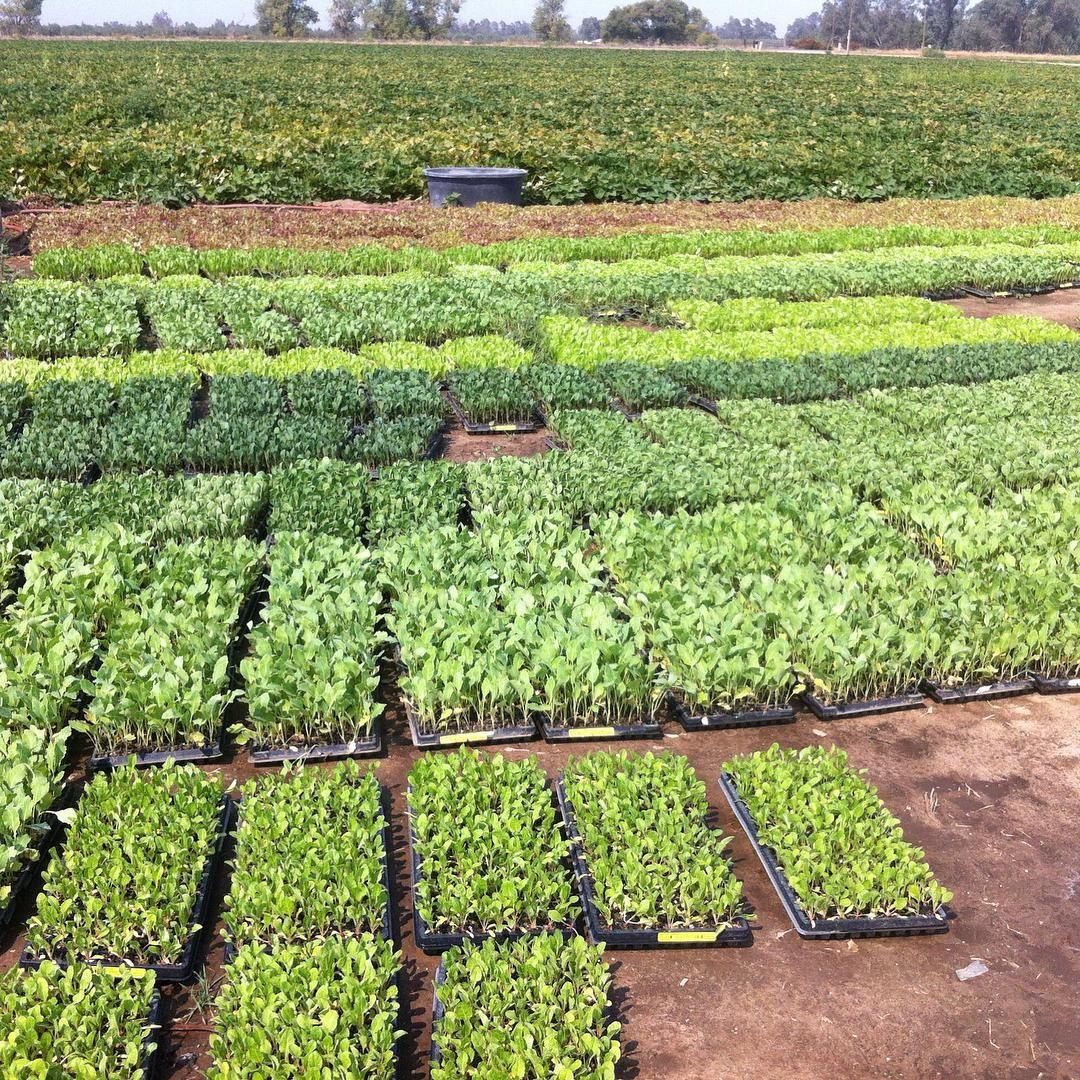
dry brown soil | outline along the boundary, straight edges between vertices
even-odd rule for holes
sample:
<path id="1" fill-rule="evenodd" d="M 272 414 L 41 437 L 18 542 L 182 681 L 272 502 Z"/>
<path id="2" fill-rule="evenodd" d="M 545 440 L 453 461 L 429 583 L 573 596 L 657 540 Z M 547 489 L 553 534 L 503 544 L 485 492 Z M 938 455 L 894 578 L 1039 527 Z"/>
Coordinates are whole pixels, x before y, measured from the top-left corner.
<path id="1" fill-rule="evenodd" d="M 795 724 L 751 730 L 686 734 L 669 722 L 661 739 L 632 744 L 635 750 L 667 748 L 687 755 L 706 784 L 719 828 L 734 836 L 731 853 L 759 919 L 752 949 L 610 952 L 625 1030 L 623 1076 L 654 1080 L 813 1077 L 1066 1078 L 1080 1073 L 1080 933 L 1076 924 L 1080 871 L 1074 813 L 1080 793 L 1080 700 L 1030 696 L 997 703 L 933 708 L 873 719 L 820 722 L 803 713 Z M 716 780 L 728 755 L 768 746 L 774 740 L 786 746 L 835 743 L 846 748 L 856 766 L 865 768 L 910 838 L 923 846 L 941 881 L 954 891 L 957 918 L 946 936 L 848 943 L 803 941 L 792 931 L 774 892 L 718 791 Z M 404 836 L 406 774 L 420 752 L 411 747 L 392 680 L 387 671 L 389 746 L 377 768 L 393 797 L 396 920 L 406 962 L 411 1022 L 404 1048 L 404 1077 L 426 1076 L 433 959 L 413 946 Z M 169 990 L 171 1024 L 166 1030 L 166 1077 L 195 1078 L 206 1065 L 209 1015 L 192 1014 L 189 994 Z M 569 756 L 587 749 L 535 744 L 504 749 L 507 754 L 532 754 L 553 777 Z M 228 781 L 244 781 L 255 771 L 243 756 L 211 769 Z M 209 956 L 210 978 L 219 980 L 222 950 L 217 928 Z M 977 957 L 990 973 L 964 983 L 955 975 Z M 0 968 L 15 963 L 22 941 L 8 933 Z"/>
<path id="2" fill-rule="evenodd" d="M 1035 316 L 1067 325 L 1075 329 L 1080 328 L 1080 288 L 1065 288 L 1049 293 L 1031 296 L 985 299 L 973 296 L 946 302 L 968 315 L 979 318 L 988 318 L 1001 315 L 1016 315 Z"/>

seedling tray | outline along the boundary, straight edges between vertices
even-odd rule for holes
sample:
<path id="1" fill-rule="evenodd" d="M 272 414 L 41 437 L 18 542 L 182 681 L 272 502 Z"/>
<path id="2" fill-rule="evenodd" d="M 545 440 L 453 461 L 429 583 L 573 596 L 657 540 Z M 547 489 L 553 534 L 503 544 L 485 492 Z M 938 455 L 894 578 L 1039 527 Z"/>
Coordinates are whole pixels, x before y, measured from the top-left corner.
<path id="1" fill-rule="evenodd" d="M 424 451 L 416 460 L 421 462 L 434 460 L 441 456 L 445 440 L 446 424 L 444 420 L 429 441 Z M 372 465 L 369 469 L 372 480 L 378 480 L 380 472 L 380 467 Z M 415 459 L 406 458 L 392 464 L 395 464 Z M 358 428 L 356 434 L 361 432 L 363 428 Z"/>
<path id="2" fill-rule="evenodd" d="M 391 851 L 392 847 L 391 818 L 391 805 L 389 789 L 380 784 L 380 803 L 384 820 L 380 858 L 384 887 L 387 897 L 387 903 L 382 915 L 381 932 L 384 939 L 392 943 L 394 939 L 392 909 L 393 904 Z M 235 958 L 238 948 L 232 941 L 226 941 L 224 948 L 224 961 L 227 965 Z M 237 800 L 237 813 L 242 813 L 243 798 Z"/>
<path id="3" fill-rule="evenodd" d="M 153 970 L 158 984 L 185 983 L 193 976 L 203 943 L 212 929 L 207 917 L 215 883 L 224 858 L 224 847 L 235 812 L 233 799 L 223 794 L 217 838 L 205 864 L 197 889 L 190 925 L 200 927 L 191 931 L 178 961 L 174 963 L 146 964 L 114 959 L 85 959 L 79 963 L 117 970 L 125 969 Z M 23 968 L 36 969 L 44 962 L 44 958 L 33 957 L 28 947 L 22 953 L 19 963 Z M 60 968 L 66 968 L 70 962 L 58 958 L 55 962 Z"/>
<path id="4" fill-rule="evenodd" d="M 691 394 L 688 400 L 689 404 L 715 416 L 719 414 L 719 406 L 715 400 L 698 394 Z"/>
<path id="5" fill-rule="evenodd" d="M 147 1020 L 151 1030 L 144 1039 L 141 1056 L 143 1063 L 143 1072 L 144 1080 L 152 1080 L 158 1071 L 164 1047 L 161 1037 L 162 1029 L 161 1015 L 163 1010 L 163 998 L 159 991 L 155 990 L 152 995 Z M 153 1050 L 149 1049 L 151 1042 L 155 1044 Z"/>
<path id="6" fill-rule="evenodd" d="M 1038 693 L 1046 695 L 1080 692 L 1080 677 L 1050 677 L 1039 675 L 1032 675 L 1031 679 L 1035 689 Z"/>
<path id="7" fill-rule="evenodd" d="M 471 744 L 511 742 L 533 740 L 537 736 L 536 726 L 532 722 L 492 729 L 443 733 L 424 733 L 411 704 L 403 694 L 402 699 L 410 729 L 413 745 L 420 749 L 443 748 Z M 407 675 L 408 670 L 401 658 L 399 645 L 393 648 L 393 660 L 400 675 Z"/>
<path id="8" fill-rule="evenodd" d="M 590 940 L 594 943 L 602 942 L 614 948 L 649 949 L 673 947 L 749 947 L 752 943 L 752 934 L 748 921 L 740 916 L 733 925 L 722 930 L 708 927 L 683 927 L 671 930 L 606 928 L 601 925 L 595 898 L 593 877 L 588 868 L 583 845 L 571 804 L 561 777 L 556 780 L 556 794 L 570 844 L 571 859 L 584 914 L 585 929 Z"/>
<path id="9" fill-rule="evenodd" d="M 378 754 L 382 747 L 382 738 L 377 720 L 370 735 L 346 743 L 336 744 L 317 744 L 294 746 L 254 748 L 249 750 L 249 757 L 252 763 L 258 765 L 280 764 L 289 761 L 325 761 Z"/>
<path id="10" fill-rule="evenodd" d="M 573 925 L 551 929 L 537 928 L 471 932 L 437 932 L 432 930 L 420 913 L 417 892 L 418 887 L 422 879 L 422 864 L 417 848 L 410 805 L 408 820 L 408 830 L 410 857 L 411 894 L 415 941 L 422 951 L 429 955 L 439 954 L 454 946 L 460 945 L 466 942 L 477 943 L 490 939 L 499 942 L 548 933 L 560 934 L 564 938 L 570 938 L 576 931 Z M 411 785 L 407 790 L 411 801 Z"/>
<path id="11" fill-rule="evenodd" d="M 657 721 L 634 725 L 625 725 L 589 726 L 577 728 L 571 727 L 550 727 L 545 720 L 540 719 L 538 723 L 543 737 L 546 741 L 554 743 L 583 741 L 588 740 L 621 740 L 643 738 L 655 738 L 662 735 L 661 724 Z"/>
<path id="12" fill-rule="evenodd" d="M 7 902 L 0 910 L 0 933 L 11 924 L 21 899 L 47 864 L 53 848 L 66 829 L 65 824 L 53 815 L 49 819 L 48 828 L 30 848 L 36 852 L 36 857 L 32 862 L 28 862 L 12 881 Z M 76 799 L 73 787 L 69 784 L 63 787 L 54 804 L 47 813 L 69 808 L 75 804 Z"/>
<path id="13" fill-rule="evenodd" d="M 683 728 L 688 732 L 710 730 L 762 726 L 795 722 L 795 709 L 790 706 L 756 709 L 726 711 L 692 712 L 673 694 L 668 694 L 668 700 L 673 714 Z"/>
<path id="14" fill-rule="evenodd" d="M 949 929 L 948 920 L 954 916 L 944 904 L 934 915 L 833 918 L 812 920 L 801 906 L 772 850 L 760 841 L 752 814 L 739 795 L 733 778 L 724 772 L 718 780 L 723 794 L 751 843 L 799 937 L 825 940 L 926 935 L 944 933 Z"/>
<path id="15" fill-rule="evenodd" d="M 220 736 L 217 741 L 204 746 L 140 752 L 133 752 L 91 757 L 86 765 L 89 772 L 105 771 L 124 766 L 133 758 L 137 767 L 146 767 L 164 764 L 168 760 L 191 763 L 208 763 L 220 760 L 223 756 L 222 740 Z"/>
<path id="16" fill-rule="evenodd" d="M 909 693 L 884 698 L 863 700 L 837 704 L 827 704 L 809 692 L 804 692 L 800 699 L 819 720 L 849 719 L 881 715 L 911 709 L 920 709 L 926 707 L 923 693 Z"/>
<path id="17" fill-rule="evenodd" d="M 516 421 L 503 423 L 475 423 L 468 420 L 463 408 L 453 393 L 448 390 L 447 398 L 456 417 L 466 432 L 471 435 L 524 434 L 535 432 L 541 425 L 535 412 L 528 417 Z"/>
<path id="18" fill-rule="evenodd" d="M 941 704 L 958 704 L 1006 698 L 1032 692 L 1035 688 L 1034 680 L 1030 678 L 1021 678 L 984 684 L 975 684 L 958 687 L 948 687 L 926 680 L 920 684 L 925 693 L 935 702 Z"/>

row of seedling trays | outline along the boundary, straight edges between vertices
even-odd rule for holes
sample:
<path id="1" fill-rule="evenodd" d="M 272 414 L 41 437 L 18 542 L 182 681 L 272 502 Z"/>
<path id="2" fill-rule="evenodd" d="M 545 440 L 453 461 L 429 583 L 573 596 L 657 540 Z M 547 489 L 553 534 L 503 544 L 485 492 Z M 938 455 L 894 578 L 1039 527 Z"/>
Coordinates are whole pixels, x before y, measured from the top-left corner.
<path id="1" fill-rule="evenodd" d="M 544 978 L 596 985 L 599 1010 L 586 1025 L 617 1058 L 606 973 L 595 944 L 634 948 L 750 945 L 752 914 L 726 852 L 727 839 L 709 825 L 705 786 L 682 756 L 599 752 L 570 761 L 553 791 L 534 760 L 512 761 L 467 750 L 421 758 L 408 779 L 415 930 L 421 949 L 446 955 L 438 976 L 434 1059 L 475 1042 L 467 1019 L 498 1001 L 542 1005 Z M 391 909 L 388 805 L 374 773 L 349 760 L 328 771 L 290 767 L 250 782 L 242 791 L 231 884 L 225 900 L 226 983 L 218 998 L 210 1053 L 240 1069 L 254 1029 L 272 1042 L 290 1022 L 268 1005 L 291 986 L 295 1007 L 341 1012 L 343 1040 L 360 1024 L 379 1034 L 361 1047 L 388 1076 L 393 1074 L 395 1027 L 403 1018 Z M 236 807 L 216 778 L 190 766 L 172 764 L 148 773 L 128 767 L 94 777 L 82 796 L 61 852 L 48 863 L 20 965 L 42 970 L 45 983 L 63 993 L 65 969 L 87 967 L 114 977 L 151 1012 L 153 985 L 190 979 L 212 921 L 210 909 Z M 785 751 L 776 748 L 730 760 L 720 783 L 801 936 L 850 937 L 945 932 L 950 897 L 841 750 Z M 573 1022 L 546 1017 L 559 1039 L 573 1037 Z M 845 897 L 874 897 L 873 910 L 851 908 Z M 326 987 L 325 1000 L 308 1001 L 314 982 Z M 804 815 L 803 829 L 790 826 L 792 810 Z M 29 986 L 12 973 L 11 990 Z M 354 995 L 344 1006 L 331 998 Z"/>

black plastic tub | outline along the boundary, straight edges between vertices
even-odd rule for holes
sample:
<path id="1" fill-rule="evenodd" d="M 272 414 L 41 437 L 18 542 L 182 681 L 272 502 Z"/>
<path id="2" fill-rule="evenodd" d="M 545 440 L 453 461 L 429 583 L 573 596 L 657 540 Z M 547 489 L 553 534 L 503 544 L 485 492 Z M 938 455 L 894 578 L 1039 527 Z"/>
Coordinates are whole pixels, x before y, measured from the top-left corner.
<path id="1" fill-rule="evenodd" d="M 799 936 L 804 938 L 833 940 L 838 939 L 928 935 L 947 932 L 953 914 L 945 905 L 930 915 L 834 918 L 812 920 L 800 904 L 772 850 L 760 841 L 754 819 L 739 794 L 731 776 L 725 772 L 718 780 L 723 794 L 751 843 L 785 910 Z"/>
<path id="2" fill-rule="evenodd" d="M 467 942 L 478 943 L 487 940 L 506 941 L 544 934 L 558 934 L 564 938 L 570 937 L 577 932 L 573 925 L 549 929 L 543 928 L 513 929 L 474 932 L 434 932 L 428 925 L 420 913 L 417 894 L 417 890 L 422 878 L 422 864 L 417 848 L 410 807 L 409 811 L 408 832 L 410 855 L 411 894 L 415 941 L 422 951 L 429 955 L 439 954 L 450 948 Z M 408 792 L 411 797 L 411 787 Z"/>
<path id="3" fill-rule="evenodd" d="M 688 400 L 689 404 L 715 416 L 719 415 L 719 408 L 716 400 L 697 394 L 691 394 Z"/>
<path id="4" fill-rule="evenodd" d="M 907 693 L 884 698 L 862 700 L 836 704 L 827 704 L 808 691 L 801 694 L 801 700 L 812 713 L 820 720 L 848 719 L 882 715 L 899 711 L 925 708 L 924 695 L 920 692 Z"/>
<path id="5" fill-rule="evenodd" d="M 588 868 L 581 838 L 571 804 L 561 776 L 556 781 L 556 794 L 570 845 L 571 858 L 584 914 L 584 921 L 587 935 L 594 944 L 601 942 L 614 948 L 645 949 L 676 947 L 749 947 L 753 943 L 752 932 L 747 919 L 740 917 L 734 925 L 720 930 L 708 927 L 685 927 L 667 930 L 606 928 L 601 925 L 595 899 L 593 877 Z"/>
<path id="6" fill-rule="evenodd" d="M 430 204 L 437 207 L 448 205 L 471 207 L 481 203 L 521 204 L 523 184 L 528 171 L 521 168 L 495 167 L 448 167 L 425 167 L 424 173 L 428 186 Z"/>
<path id="7" fill-rule="evenodd" d="M 771 708 L 700 712 L 690 710 L 673 694 L 668 693 L 668 701 L 673 714 L 684 730 L 690 732 L 694 731 L 763 726 L 795 722 L 796 717 L 795 710 L 792 706 L 779 706 Z"/>
<path id="8" fill-rule="evenodd" d="M 33 861 L 26 864 L 11 883 L 7 902 L 0 910 L 0 932 L 4 931 L 11 923 L 21 900 L 35 882 L 47 864 L 53 849 L 66 830 L 66 825 L 53 814 L 49 819 L 47 829 L 29 849 L 37 853 Z M 48 814 L 74 806 L 77 800 L 73 786 L 68 784 L 62 788 Z"/>
<path id="9" fill-rule="evenodd" d="M 1027 677 L 982 684 L 974 684 L 957 687 L 947 687 L 925 679 L 920 685 L 924 692 L 935 702 L 941 704 L 960 704 L 1013 697 L 1032 692 L 1035 688 L 1034 679 Z"/>
<path id="10" fill-rule="evenodd" d="M 515 434 L 526 434 L 536 432 L 541 425 L 539 418 L 535 413 L 516 421 L 503 423 L 475 423 L 468 420 L 464 410 L 452 391 L 448 391 L 447 396 L 453 412 L 467 434 L 474 435 Z"/>
<path id="11" fill-rule="evenodd" d="M 422 454 L 416 460 L 422 462 L 437 460 L 441 455 L 444 447 L 447 426 L 444 420 L 438 429 L 432 436 Z M 379 477 L 380 466 L 372 466 L 368 469 L 372 479 L 376 481 Z M 414 459 L 405 458 L 394 462 L 391 464 L 400 464 Z"/>
<path id="12" fill-rule="evenodd" d="M 113 958 L 80 960 L 78 963 L 112 969 L 153 970 L 158 984 L 185 983 L 193 976 L 204 942 L 212 930 L 212 922 L 207 918 L 214 887 L 224 859 L 224 845 L 230 831 L 235 812 L 235 804 L 228 795 L 223 795 L 217 838 L 205 864 L 197 889 L 190 925 L 199 927 L 190 932 L 178 962 L 153 964 L 135 963 Z M 32 956 L 27 946 L 20 958 L 20 967 L 31 969 L 39 968 L 45 959 Z M 54 961 L 60 968 L 67 968 L 69 961 L 59 959 Z"/>
<path id="13" fill-rule="evenodd" d="M 389 790 L 385 786 L 379 785 L 380 803 L 384 824 L 382 830 L 382 842 L 380 850 L 380 858 L 384 888 L 387 896 L 387 902 L 381 918 L 381 933 L 384 939 L 392 943 L 395 941 L 393 924 L 392 859 L 391 802 Z M 226 941 L 224 947 L 224 963 L 231 963 L 239 948 L 230 941 Z M 237 801 L 237 814 L 242 815 L 243 799 Z"/>
<path id="14" fill-rule="evenodd" d="M 1068 677 L 1054 677 L 1035 674 L 1030 677 L 1036 691 L 1040 694 L 1048 695 L 1080 692 L 1080 676 Z"/>
<path id="15" fill-rule="evenodd" d="M 538 721 L 541 733 L 545 741 L 554 743 L 596 740 L 620 740 L 652 738 L 660 737 L 662 733 L 660 722 L 655 721 L 632 725 L 604 725 L 580 727 L 551 727 L 543 718 Z"/>
<path id="16" fill-rule="evenodd" d="M 317 744 L 294 746 L 254 748 L 249 750 L 249 757 L 252 763 L 258 765 L 268 765 L 279 764 L 289 761 L 328 761 L 356 757 L 370 756 L 380 753 L 382 746 L 380 727 L 376 719 L 371 735 L 342 744 Z"/>

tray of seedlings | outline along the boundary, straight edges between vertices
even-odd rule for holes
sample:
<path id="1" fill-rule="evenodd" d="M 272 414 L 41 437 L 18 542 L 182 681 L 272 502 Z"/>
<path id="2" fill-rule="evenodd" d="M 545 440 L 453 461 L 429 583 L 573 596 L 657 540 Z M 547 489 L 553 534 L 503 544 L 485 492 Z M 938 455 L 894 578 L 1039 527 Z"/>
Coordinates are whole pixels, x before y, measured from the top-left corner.
<path id="1" fill-rule="evenodd" d="M 301 533 L 280 533 L 269 553 L 270 578 L 269 599 L 261 621 L 249 634 L 249 653 L 240 663 L 248 714 L 236 729 L 237 741 L 249 744 L 249 757 L 254 764 L 277 764 L 293 760 L 328 760 L 377 754 L 381 749 L 379 718 L 384 708 L 374 697 L 379 681 L 379 656 L 384 636 L 377 628 L 381 598 L 371 552 L 354 541 L 323 535 L 316 547 Z"/>
<path id="2" fill-rule="evenodd" d="M 454 754 L 426 756 L 410 772 L 408 798 L 414 930 L 417 943 L 426 953 L 438 953 L 467 940 L 510 939 L 539 934 L 572 935 L 579 911 L 567 858 L 568 844 L 561 831 L 546 777 L 533 760 L 516 761 L 463 749 Z"/>
<path id="3" fill-rule="evenodd" d="M 159 765 L 169 760 L 202 763 L 221 759 L 225 711 L 240 694 L 234 683 L 234 642 L 243 633 L 248 602 L 237 602 L 252 595 L 263 568 L 264 546 L 248 538 L 165 543 L 155 561 L 147 584 L 108 629 L 108 649 L 95 678 L 94 695 L 84 722 L 94 744 L 89 769 L 109 769 L 133 761 L 140 766 Z"/>
<path id="4" fill-rule="evenodd" d="M 605 386 L 611 395 L 611 405 L 630 419 L 639 419 L 644 410 L 688 405 L 688 394 L 685 388 L 652 365 L 620 362 L 610 362 L 598 366 L 594 374 Z"/>
<path id="5" fill-rule="evenodd" d="M 796 717 L 794 706 L 778 705 L 773 707 L 724 709 L 700 708 L 673 691 L 668 693 L 668 702 L 672 713 L 681 726 L 688 732 L 706 730 L 764 726 L 794 722 Z"/>
<path id="6" fill-rule="evenodd" d="M 836 748 L 808 747 L 798 750 L 782 750 L 775 744 L 767 750 L 729 759 L 720 780 L 721 789 L 748 837 L 798 934 L 806 938 L 824 939 L 927 935 L 947 932 L 952 894 L 936 881 L 922 850 L 905 840 L 900 824 L 859 772 L 849 766 L 846 753 Z M 798 801 L 792 801 L 791 791 L 799 791 Z"/>
<path id="7" fill-rule="evenodd" d="M 377 479 L 381 469 L 400 461 L 426 461 L 436 459 L 441 453 L 445 439 L 446 424 L 441 418 L 426 416 L 409 416 L 389 419 L 377 418 L 358 428 L 340 455 L 346 460 L 362 464 L 369 468 L 372 478 Z"/>
<path id="8" fill-rule="evenodd" d="M 603 383 L 592 374 L 579 366 L 571 364 L 535 364 L 524 369 L 521 373 L 538 404 L 537 414 L 543 425 L 547 426 L 548 418 L 558 410 L 608 407 L 610 395 Z"/>
<path id="9" fill-rule="evenodd" d="M 273 1062 L 272 1075 L 364 1077 L 373 1080 L 392 1080 L 397 1074 L 397 1042 L 405 1033 L 407 1010 L 399 979 L 400 957 L 390 941 L 369 934 L 279 945 L 269 950 L 258 943 L 243 944 L 226 968 L 227 977 L 216 998 L 207 1080 L 229 1080 L 233 1077 L 267 1075 L 267 1062 Z"/>
<path id="10" fill-rule="evenodd" d="M 1038 686 L 1032 677 L 1023 676 L 978 684 L 969 684 L 954 686 L 939 682 L 924 680 L 920 683 L 921 690 L 937 704 L 959 704 L 1002 699 L 1030 693 Z"/>
<path id="11" fill-rule="evenodd" d="M 726 852 L 729 839 L 707 825 L 708 806 L 705 788 L 685 757 L 669 754 L 640 754 L 597 752 L 570 761 L 557 784 L 558 799 L 571 845 L 571 855 L 590 940 L 621 948 L 654 948 L 676 946 L 750 946 L 752 942 L 748 908 Z"/>
<path id="12" fill-rule="evenodd" d="M 435 976 L 430 1080 L 455 1080 L 467 1076 L 519 1076 L 522 1061 L 529 1061 L 529 1076 L 612 1077 L 620 1057 L 619 1024 L 615 1019 L 611 975 L 603 959 L 603 949 L 576 936 L 566 940 L 551 934 L 511 941 L 471 943 L 451 949 L 444 956 Z M 574 1062 L 572 1073 L 565 1063 Z"/>
<path id="13" fill-rule="evenodd" d="M 40 729 L 32 728 L 19 732 L 0 729 L 0 805 L 4 810 L 0 822 L 0 932 L 12 922 L 22 898 L 34 884 L 73 813 L 74 790 L 64 786 L 64 763 L 67 745 L 67 735 L 52 736 Z"/>
<path id="14" fill-rule="evenodd" d="M 455 415 L 467 433 L 479 435 L 529 433 L 537 430 L 541 423 L 535 411 L 536 400 L 521 373 L 500 368 L 478 368 L 451 372 L 447 378 L 448 400 Z"/>
<path id="15" fill-rule="evenodd" d="M 159 1037 L 162 1000 L 152 973 L 130 969 L 109 972 L 77 963 L 64 969 L 48 961 L 35 971 L 11 969 L 0 980 L 0 1072 L 6 1077 L 28 1077 L 28 1062 L 44 1068 L 38 1076 L 69 1076 L 72 1062 L 94 1063 L 94 1074 L 114 1080 L 153 1080 L 163 1046 Z"/>
<path id="16" fill-rule="evenodd" d="M 19 962 L 29 969 L 51 961 L 63 966 L 76 962 L 111 969 L 136 968 L 153 970 L 159 983 L 185 982 L 193 975 L 208 928 L 210 903 L 235 805 L 214 778 L 192 766 L 171 764 L 147 773 L 128 766 L 95 776 L 84 792 L 63 848 L 45 870 L 36 915 L 28 922 L 26 946 Z"/>
<path id="17" fill-rule="evenodd" d="M 223 913 L 227 960 L 248 943 L 276 950 L 281 944 L 302 944 L 330 937 L 378 935 L 392 942 L 388 796 L 379 786 L 374 769 L 365 770 L 351 759 L 326 770 L 287 764 L 277 773 L 259 776 L 245 784 L 240 805 L 232 878 Z"/>
<path id="18" fill-rule="evenodd" d="M 879 698 L 831 702 L 810 691 L 805 691 L 800 696 L 802 702 L 813 715 L 821 720 L 850 719 L 882 715 L 912 709 L 920 709 L 925 707 L 924 693 L 918 692 L 901 693 Z"/>
<path id="19" fill-rule="evenodd" d="M 1034 688 L 1039 694 L 1049 695 L 1080 692 L 1080 676 L 1048 676 L 1041 674 L 1032 674 L 1030 677 Z"/>

